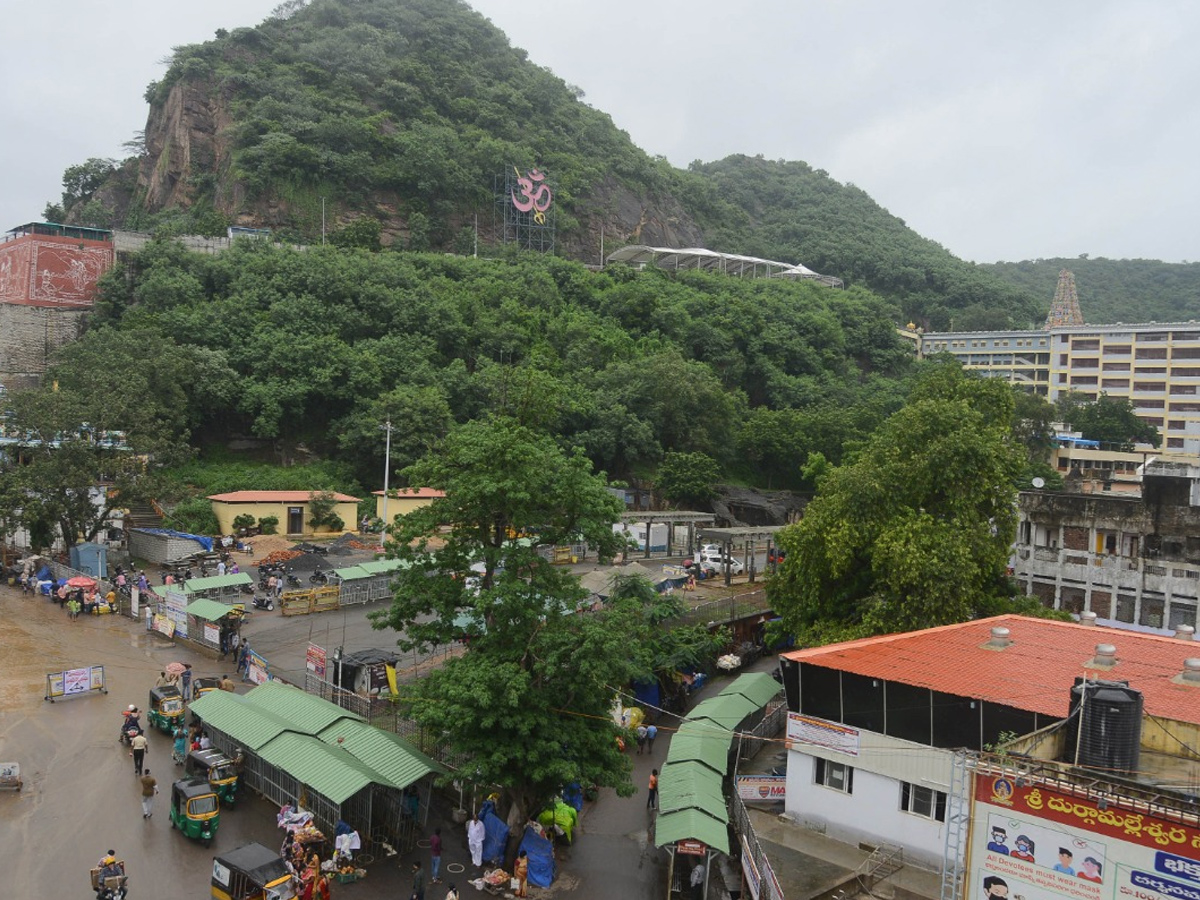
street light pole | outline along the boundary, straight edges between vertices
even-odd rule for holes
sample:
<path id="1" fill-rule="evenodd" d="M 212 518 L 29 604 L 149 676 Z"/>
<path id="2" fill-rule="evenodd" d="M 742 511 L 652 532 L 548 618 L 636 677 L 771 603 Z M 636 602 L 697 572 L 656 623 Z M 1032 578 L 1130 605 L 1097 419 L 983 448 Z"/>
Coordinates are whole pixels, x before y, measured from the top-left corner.
<path id="1" fill-rule="evenodd" d="M 382 429 L 386 432 L 385 461 L 382 513 L 383 526 L 381 530 L 380 547 L 384 548 L 386 544 L 386 533 L 389 522 L 387 514 L 388 510 L 389 479 L 390 471 L 390 437 L 392 429 L 392 424 L 389 417 Z"/>

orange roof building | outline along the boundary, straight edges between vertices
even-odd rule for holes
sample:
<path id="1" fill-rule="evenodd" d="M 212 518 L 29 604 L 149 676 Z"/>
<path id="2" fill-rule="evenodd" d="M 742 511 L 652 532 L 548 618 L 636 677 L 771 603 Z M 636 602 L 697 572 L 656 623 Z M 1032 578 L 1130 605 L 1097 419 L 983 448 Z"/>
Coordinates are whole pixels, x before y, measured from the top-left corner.
<path id="1" fill-rule="evenodd" d="M 315 491 L 267 491 L 243 490 L 208 496 L 222 534 L 230 534 L 236 531 L 232 523 L 237 516 L 250 515 L 257 520 L 272 517 L 278 520 L 278 532 L 292 536 L 312 536 L 318 534 L 337 534 L 356 529 L 358 520 L 357 507 L 360 499 L 341 493 L 332 493 L 335 504 L 333 512 L 343 522 L 344 530 L 335 530 L 325 526 L 315 527 L 310 524 L 310 502 Z"/>

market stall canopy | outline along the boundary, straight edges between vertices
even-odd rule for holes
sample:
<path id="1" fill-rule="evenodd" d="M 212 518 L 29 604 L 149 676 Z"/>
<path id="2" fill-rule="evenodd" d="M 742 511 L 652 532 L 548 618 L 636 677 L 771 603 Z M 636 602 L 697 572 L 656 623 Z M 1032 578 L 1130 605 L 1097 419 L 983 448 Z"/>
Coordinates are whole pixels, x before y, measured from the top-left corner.
<path id="1" fill-rule="evenodd" d="M 230 614 L 234 610 L 230 605 L 206 598 L 201 598 L 190 602 L 185 609 L 187 615 L 212 622 L 216 621 Z"/>
<path id="2" fill-rule="evenodd" d="M 694 808 L 659 814 L 655 823 L 655 845 L 661 847 L 683 840 L 697 840 L 719 851 L 728 855 L 730 851 L 727 834 L 728 826 L 725 821 L 716 819 L 706 813 Z"/>
<path id="3" fill-rule="evenodd" d="M 251 577 L 248 573 L 238 573 L 210 577 L 194 578 L 183 583 L 183 590 L 187 593 L 196 593 L 254 584 Z"/>

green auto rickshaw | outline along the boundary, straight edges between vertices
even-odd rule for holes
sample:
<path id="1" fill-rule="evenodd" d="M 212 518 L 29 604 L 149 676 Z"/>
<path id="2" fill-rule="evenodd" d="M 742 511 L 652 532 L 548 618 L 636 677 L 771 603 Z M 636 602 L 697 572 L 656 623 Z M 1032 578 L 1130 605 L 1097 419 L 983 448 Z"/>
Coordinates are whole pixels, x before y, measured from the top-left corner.
<path id="1" fill-rule="evenodd" d="M 219 750 L 211 748 L 191 751 L 185 760 L 185 774 L 192 777 L 206 779 L 209 785 L 222 801 L 231 806 L 234 804 L 240 771 L 239 758 L 232 759 Z"/>
<path id="2" fill-rule="evenodd" d="M 224 854 L 214 857 L 210 895 L 213 900 L 291 900 L 295 895 L 295 883 L 286 863 L 277 852 L 257 843 L 250 843 Z"/>
<path id="3" fill-rule="evenodd" d="M 147 715 L 149 727 L 155 727 L 167 734 L 173 734 L 176 728 L 183 725 L 184 715 L 184 704 L 182 696 L 177 687 L 173 686 L 154 687 L 150 691 Z"/>
<path id="4" fill-rule="evenodd" d="M 173 782 L 169 818 L 171 827 L 177 828 L 187 837 L 201 840 L 208 846 L 217 832 L 219 824 L 219 797 L 206 780 L 193 778 Z"/>

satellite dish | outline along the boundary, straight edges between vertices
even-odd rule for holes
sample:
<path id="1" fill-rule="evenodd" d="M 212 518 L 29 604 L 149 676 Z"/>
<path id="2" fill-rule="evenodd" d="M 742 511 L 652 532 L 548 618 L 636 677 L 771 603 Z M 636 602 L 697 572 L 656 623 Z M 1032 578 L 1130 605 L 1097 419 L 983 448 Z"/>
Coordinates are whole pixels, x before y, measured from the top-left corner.
<path id="1" fill-rule="evenodd" d="M 1041 477 L 1036 477 L 1032 479 L 1032 486 L 1036 489 L 1042 489 L 1045 485 L 1045 480 Z"/>

